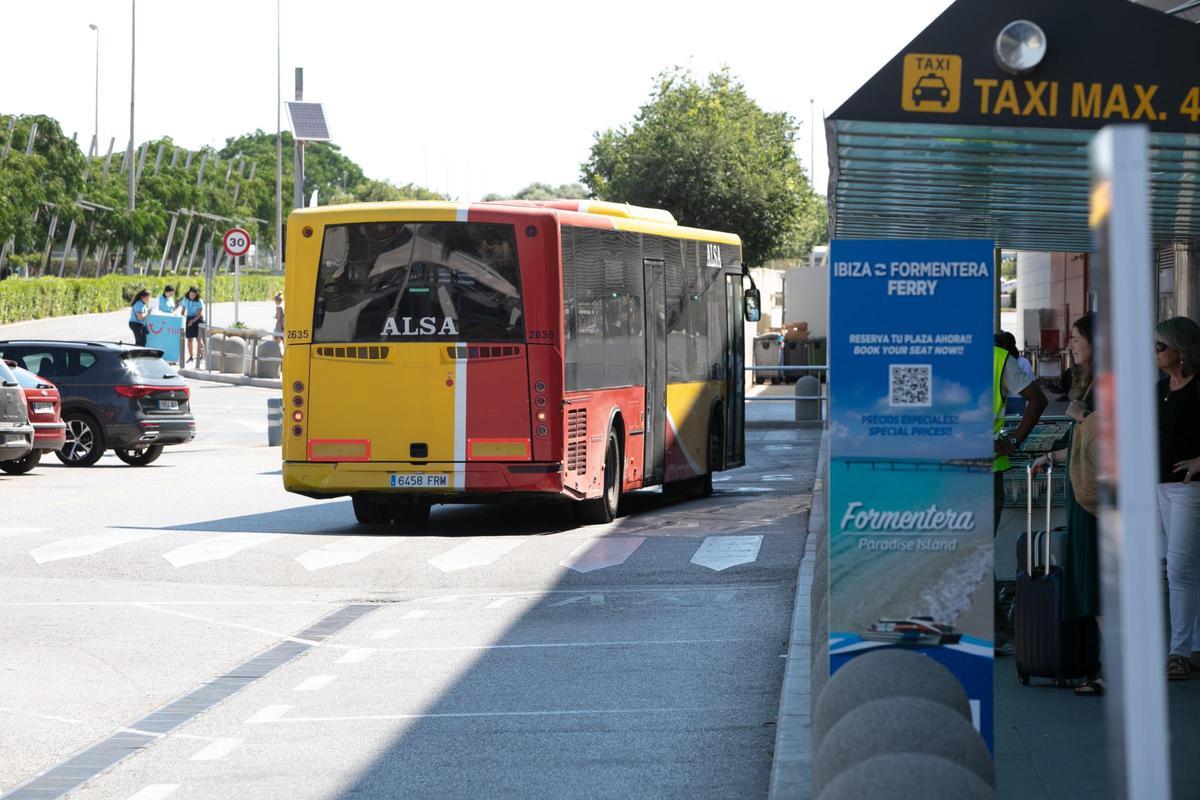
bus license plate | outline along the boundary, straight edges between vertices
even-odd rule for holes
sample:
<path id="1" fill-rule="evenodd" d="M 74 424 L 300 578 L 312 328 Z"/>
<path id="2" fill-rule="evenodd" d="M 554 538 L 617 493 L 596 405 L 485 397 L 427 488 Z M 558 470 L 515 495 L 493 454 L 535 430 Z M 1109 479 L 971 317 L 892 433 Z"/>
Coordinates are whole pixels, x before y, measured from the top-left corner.
<path id="1" fill-rule="evenodd" d="M 407 488 L 420 489 L 433 488 L 442 489 L 449 488 L 450 482 L 450 475 L 443 473 L 391 473 L 390 478 L 390 487 L 395 488 Z"/>
<path id="2" fill-rule="evenodd" d="M 158 400 L 159 410 L 167 410 L 174 411 L 179 409 L 179 401 L 175 400 Z"/>

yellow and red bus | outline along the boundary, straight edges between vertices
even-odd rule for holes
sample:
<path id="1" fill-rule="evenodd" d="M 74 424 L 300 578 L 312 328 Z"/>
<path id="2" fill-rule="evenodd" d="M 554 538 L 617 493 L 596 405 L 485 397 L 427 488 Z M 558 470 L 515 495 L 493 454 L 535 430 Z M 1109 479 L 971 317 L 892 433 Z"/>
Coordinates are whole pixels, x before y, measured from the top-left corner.
<path id="1" fill-rule="evenodd" d="M 623 492 L 661 484 L 668 493 L 711 495 L 713 472 L 744 464 L 744 318 L 757 319 L 757 290 L 745 289 L 740 239 L 736 235 L 679 226 L 669 213 L 611 203 L 572 200 L 461 204 L 425 202 L 355 204 L 299 210 L 289 215 L 286 281 L 287 323 L 283 378 L 286 411 L 282 471 L 286 490 L 314 498 L 350 496 L 359 523 L 421 525 L 434 504 L 561 498 L 576 501 L 584 522 L 611 522 Z"/>

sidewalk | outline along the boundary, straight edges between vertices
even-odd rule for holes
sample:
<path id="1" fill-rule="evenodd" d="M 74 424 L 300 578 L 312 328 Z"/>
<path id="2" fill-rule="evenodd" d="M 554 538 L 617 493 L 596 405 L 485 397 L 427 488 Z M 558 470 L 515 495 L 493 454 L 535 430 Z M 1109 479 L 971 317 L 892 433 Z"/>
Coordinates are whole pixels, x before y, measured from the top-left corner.
<path id="1" fill-rule="evenodd" d="M 0 340 L 17 339 L 38 339 L 112 341 L 132 343 L 132 333 L 128 326 L 129 308 L 112 312 L 60 317 L 0 325 Z M 238 319 L 249 327 L 270 330 L 274 327 L 274 301 L 239 302 Z M 215 303 L 207 309 L 206 317 L 209 324 L 218 327 L 231 326 L 234 321 L 234 303 Z"/>

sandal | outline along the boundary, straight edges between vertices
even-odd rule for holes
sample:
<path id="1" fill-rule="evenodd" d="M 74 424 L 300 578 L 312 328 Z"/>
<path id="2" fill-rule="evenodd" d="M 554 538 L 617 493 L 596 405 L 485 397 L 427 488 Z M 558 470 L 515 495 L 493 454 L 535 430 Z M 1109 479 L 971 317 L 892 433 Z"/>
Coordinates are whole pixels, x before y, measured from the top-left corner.
<path id="1" fill-rule="evenodd" d="M 1191 672 L 1191 665 L 1187 656 L 1170 656 L 1167 663 L 1166 674 L 1168 680 L 1178 680 L 1189 679 Z"/>
<path id="2" fill-rule="evenodd" d="M 1102 697 L 1105 693 L 1105 686 L 1102 679 L 1098 679 L 1088 680 L 1074 689 L 1074 695 L 1082 697 Z"/>

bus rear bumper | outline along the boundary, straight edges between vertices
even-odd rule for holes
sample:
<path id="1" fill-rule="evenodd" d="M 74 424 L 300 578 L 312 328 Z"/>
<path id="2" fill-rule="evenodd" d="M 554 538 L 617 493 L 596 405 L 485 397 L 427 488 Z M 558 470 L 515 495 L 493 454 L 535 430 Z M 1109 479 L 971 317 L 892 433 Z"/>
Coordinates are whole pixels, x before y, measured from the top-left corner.
<path id="1" fill-rule="evenodd" d="M 549 499 L 563 495 L 561 463 L 485 462 L 459 464 L 433 463 L 420 465 L 402 462 L 284 462 L 282 469 L 284 487 L 287 491 L 313 497 L 334 497 L 360 493 L 384 493 L 399 496 L 422 496 L 435 502 L 450 503 L 509 499 L 508 495 L 531 496 L 544 495 Z M 413 481 L 416 476 L 445 476 L 447 488 L 427 485 L 412 487 L 397 485 Z"/>

